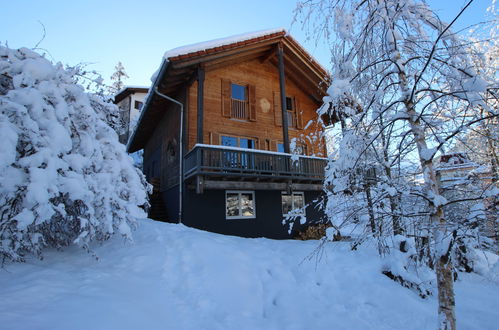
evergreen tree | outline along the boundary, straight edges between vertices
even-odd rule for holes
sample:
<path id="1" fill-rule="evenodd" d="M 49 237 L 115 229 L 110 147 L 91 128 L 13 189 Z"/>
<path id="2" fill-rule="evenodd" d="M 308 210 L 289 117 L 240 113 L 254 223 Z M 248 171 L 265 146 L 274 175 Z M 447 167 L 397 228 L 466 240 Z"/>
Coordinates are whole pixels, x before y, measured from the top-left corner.
<path id="1" fill-rule="evenodd" d="M 125 71 L 125 69 L 122 63 L 120 62 L 119 61 L 115 67 L 115 71 L 110 78 L 113 81 L 112 86 L 115 90 L 115 92 L 117 92 L 121 90 L 124 86 L 124 80 L 129 77 Z"/>

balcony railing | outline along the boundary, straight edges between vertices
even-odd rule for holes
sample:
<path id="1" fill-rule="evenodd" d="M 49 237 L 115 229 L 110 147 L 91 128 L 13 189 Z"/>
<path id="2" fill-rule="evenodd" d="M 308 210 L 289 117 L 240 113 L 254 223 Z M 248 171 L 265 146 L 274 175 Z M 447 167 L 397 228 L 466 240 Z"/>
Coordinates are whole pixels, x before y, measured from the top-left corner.
<path id="1" fill-rule="evenodd" d="M 324 169 L 327 163 L 325 158 L 302 156 L 293 157 L 289 154 L 250 149 L 244 149 L 229 147 L 197 144 L 185 157 L 184 164 L 184 179 L 186 180 L 197 175 L 225 177 L 235 177 L 248 179 L 252 179 L 275 181 L 291 180 L 299 182 L 308 182 L 319 183 L 323 181 L 324 177 Z"/>
<path id="2" fill-rule="evenodd" d="M 232 118 L 241 119 L 248 119 L 248 102 L 243 100 L 233 99 L 231 99 L 232 103 L 231 110 L 231 116 Z"/>

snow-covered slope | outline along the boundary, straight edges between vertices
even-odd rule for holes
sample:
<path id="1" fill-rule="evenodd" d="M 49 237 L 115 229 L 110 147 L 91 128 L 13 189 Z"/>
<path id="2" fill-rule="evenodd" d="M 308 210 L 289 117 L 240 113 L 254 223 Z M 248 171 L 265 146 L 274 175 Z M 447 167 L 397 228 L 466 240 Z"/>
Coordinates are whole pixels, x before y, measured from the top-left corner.
<path id="1" fill-rule="evenodd" d="M 319 260 L 315 257 L 309 259 L 319 244 L 315 241 L 277 241 L 265 239 L 247 239 L 207 233 L 182 226 L 144 220 L 135 234 L 135 245 L 125 244 L 118 236 L 93 249 L 100 256 L 98 260 L 77 247 L 68 248 L 65 252 L 47 251 L 44 261 L 30 260 L 24 264 L 9 264 L 0 271 L 0 329 L 278 329 L 436 329 L 436 298 L 422 300 L 415 294 L 380 274 L 381 260 L 368 249 L 351 253 L 345 243 L 328 243 Z M 499 287 L 482 277 L 464 274 L 456 284 L 458 325 L 460 329 L 497 329 Z"/>

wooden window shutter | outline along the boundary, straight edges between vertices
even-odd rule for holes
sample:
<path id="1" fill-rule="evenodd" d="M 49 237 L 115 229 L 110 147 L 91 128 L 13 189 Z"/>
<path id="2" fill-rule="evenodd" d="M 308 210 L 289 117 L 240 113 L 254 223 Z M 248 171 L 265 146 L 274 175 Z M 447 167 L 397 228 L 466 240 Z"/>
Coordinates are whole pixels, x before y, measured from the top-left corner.
<path id="1" fill-rule="evenodd" d="M 222 116 L 225 117 L 229 118 L 231 114 L 231 84 L 230 80 L 224 79 L 222 79 Z"/>
<path id="2" fill-rule="evenodd" d="M 248 90 L 249 110 L 249 120 L 252 121 L 256 121 L 256 90 L 255 85 L 248 85 Z"/>
<path id="3" fill-rule="evenodd" d="M 303 129 L 303 125 L 302 110 L 298 99 L 296 97 L 295 99 L 295 104 L 296 122 L 296 127 L 299 129 Z"/>
<path id="4" fill-rule="evenodd" d="M 273 101 L 274 115 L 275 125 L 278 126 L 282 126 L 282 112 L 280 98 L 280 92 L 275 92 L 274 90 L 273 95 Z"/>

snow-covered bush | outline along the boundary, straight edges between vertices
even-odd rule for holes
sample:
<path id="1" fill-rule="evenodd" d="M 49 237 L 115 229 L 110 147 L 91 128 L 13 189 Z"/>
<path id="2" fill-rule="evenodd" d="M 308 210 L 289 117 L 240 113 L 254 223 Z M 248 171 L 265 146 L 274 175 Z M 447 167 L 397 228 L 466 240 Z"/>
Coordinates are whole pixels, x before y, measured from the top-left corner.
<path id="1" fill-rule="evenodd" d="M 100 111 L 113 106 L 90 94 L 74 82 L 73 75 L 59 64 L 54 65 L 38 54 L 26 48 L 15 50 L 0 46 L 0 162 L 0 255 L 3 260 L 22 261 L 27 252 L 41 257 L 41 249 L 45 246 L 59 248 L 73 243 L 86 248 L 91 240 L 104 240 L 117 233 L 131 240 L 131 230 L 136 224 L 136 219 L 145 215 L 140 206 L 147 203 L 147 184 L 143 176 L 134 166 L 123 145 L 119 143 L 117 134 L 106 122 L 106 112 Z"/>

